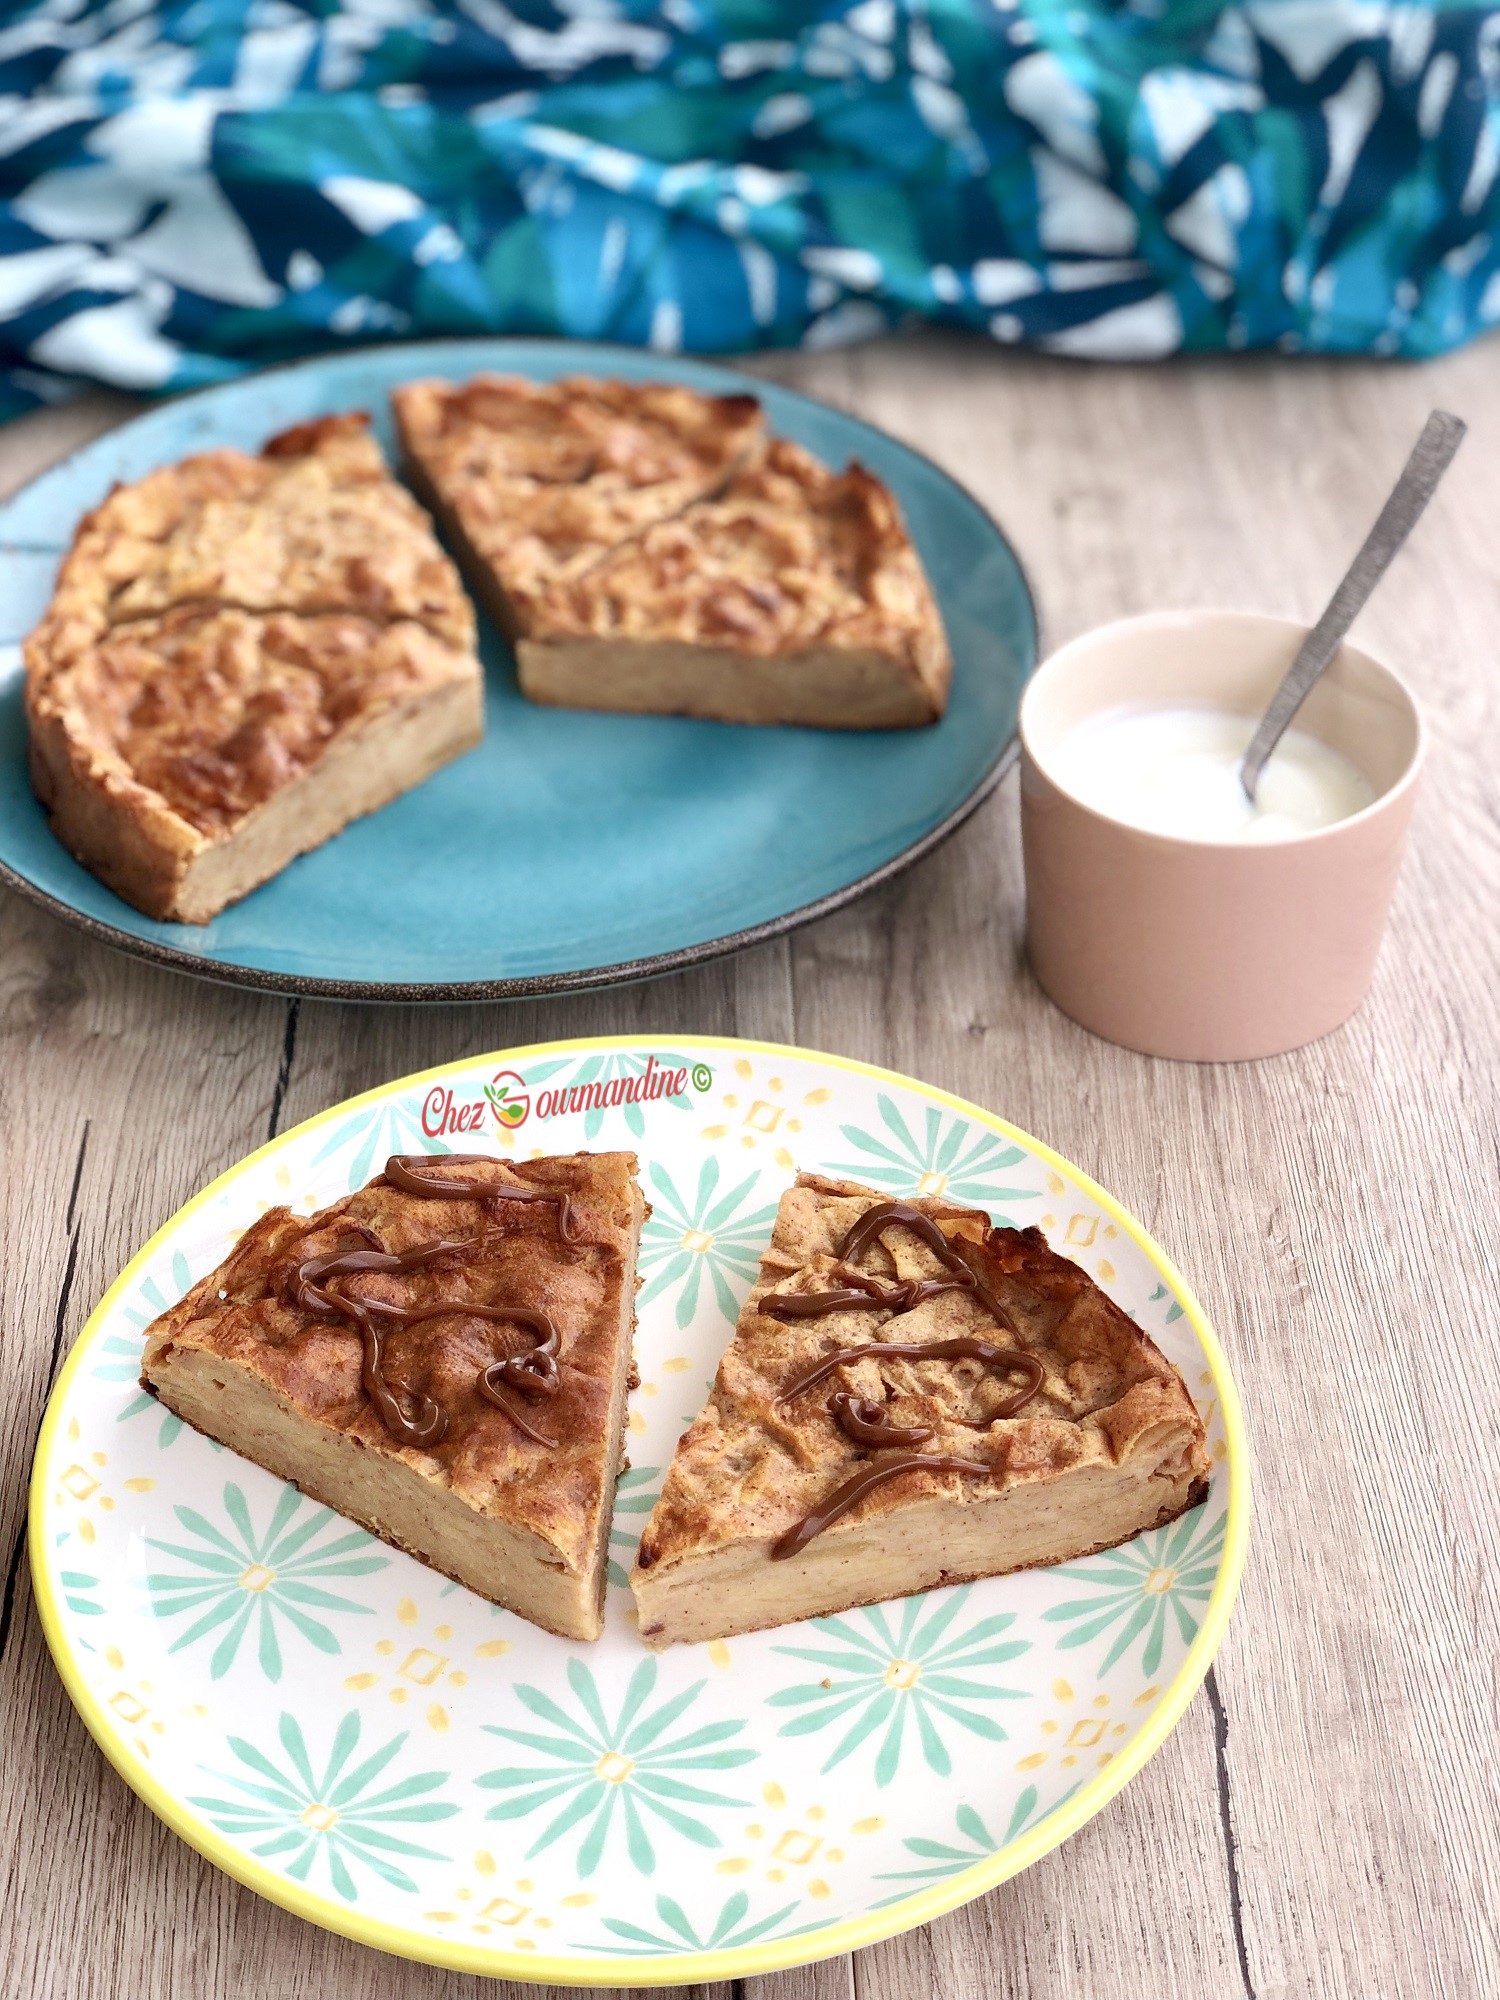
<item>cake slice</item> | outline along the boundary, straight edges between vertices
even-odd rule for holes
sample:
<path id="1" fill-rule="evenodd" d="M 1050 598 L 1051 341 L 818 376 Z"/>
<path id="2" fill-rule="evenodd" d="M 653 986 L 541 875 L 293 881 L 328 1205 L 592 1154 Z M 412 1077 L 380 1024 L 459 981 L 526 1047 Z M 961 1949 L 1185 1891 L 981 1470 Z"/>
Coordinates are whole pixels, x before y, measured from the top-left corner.
<path id="1" fill-rule="evenodd" d="M 577 1154 L 515 1164 L 469 1155 L 394 1156 L 370 1184 L 308 1218 L 273 1208 L 248 1229 L 228 1258 L 147 1329 L 141 1384 L 188 1423 L 481 1595 L 566 1638 L 593 1639 L 601 1632 L 609 1529 L 632 1361 L 636 1250 L 644 1210 L 631 1153 Z"/>
<path id="2" fill-rule="evenodd" d="M 576 707 L 683 714 L 740 723 L 779 723 L 838 729 L 889 729 L 930 724 L 944 713 L 951 671 L 947 638 L 928 584 L 891 492 L 857 463 L 837 475 L 796 444 L 777 438 L 730 480 L 723 493 L 649 529 L 573 577 L 559 580 L 533 603 L 517 645 L 521 690 L 536 701 Z"/>
<path id="3" fill-rule="evenodd" d="M 545 383 L 483 373 L 460 385 L 432 379 L 410 383 L 391 392 L 406 476 L 435 512 L 481 601 L 507 639 L 529 633 L 536 605 L 621 542 L 720 489 L 761 440 L 764 422 L 758 401 L 748 395 L 710 396 L 670 382 L 636 383 L 576 376 Z"/>
<path id="4" fill-rule="evenodd" d="M 435 512 L 480 599 L 515 648 L 521 691 L 536 702 L 588 709 L 681 714 L 744 723 L 786 723 L 846 729 L 907 727 L 935 721 L 945 710 L 950 674 L 949 648 L 931 591 L 892 494 L 857 463 L 837 475 L 791 441 L 765 438 L 759 404 L 749 396 L 710 397 L 677 385 L 570 378 L 547 384 L 483 375 L 464 385 L 422 381 L 393 391 L 407 475 Z"/>
<path id="5" fill-rule="evenodd" d="M 25 646 L 32 783 L 61 842 L 117 893 L 152 917 L 200 924 L 360 816 L 384 804 L 481 739 L 483 690 L 470 605 L 420 506 L 391 479 L 362 415 L 344 415 L 301 426 L 272 440 L 257 457 L 228 449 L 197 456 L 114 492 L 81 524 L 45 618 Z"/>
<path id="6" fill-rule="evenodd" d="M 1209 1466 L 1203 1424 L 1178 1371 L 1078 1266 L 1052 1252 L 1038 1229 L 991 1228 L 987 1216 L 930 1198 L 898 1203 L 857 1184 L 804 1174 L 782 1198 L 772 1240 L 707 1404 L 681 1441 L 641 1540 L 632 1580 L 643 1640 L 656 1648 L 774 1626 L 967 1579 L 1069 1561 L 1168 1522 L 1206 1498 Z"/>

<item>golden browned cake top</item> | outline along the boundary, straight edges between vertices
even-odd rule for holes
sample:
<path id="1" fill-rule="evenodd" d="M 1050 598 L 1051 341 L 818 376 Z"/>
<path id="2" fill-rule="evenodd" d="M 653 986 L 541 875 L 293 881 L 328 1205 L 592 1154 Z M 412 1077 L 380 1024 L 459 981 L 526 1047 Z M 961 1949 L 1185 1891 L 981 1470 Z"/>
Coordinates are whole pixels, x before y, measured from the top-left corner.
<path id="1" fill-rule="evenodd" d="M 222 833 L 312 765 L 344 726 L 454 676 L 455 655 L 419 625 L 380 626 L 356 615 L 256 616 L 237 610 L 198 611 L 184 606 L 164 616 L 116 628 L 54 679 L 49 693 L 79 718 L 100 760 L 159 800 L 204 837 Z"/>
<path id="2" fill-rule="evenodd" d="M 27 644 L 27 707 L 33 721 L 61 726 L 76 764 L 151 815 L 163 807 L 204 836 L 221 832 L 297 776 L 345 729 L 403 699 L 475 675 L 473 611 L 421 508 L 390 478 L 362 416 L 328 418 L 273 439 L 258 458 L 227 449 L 189 459 L 116 491 L 81 524 L 46 616 Z"/>
<path id="3" fill-rule="evenodd" d="M 774 439 L 715 497 L 647 530 L 643 536 L 537 601 L 532 626 L 540 639 L 578 635 L 709 644 L 767 656 L 819 647 L 868 648 L 916 660 L 947 655 L 942 628 L 928 585 L 894 499 L 886 487 L 856 463 L 838 475 L 791 441 Z"/>
<path id="4" fill-rule="evenodd" d="M 382 623 L 410 618 L 458 648 L 473 647 L 473 611 L 421 508 L 390 476 L 363 414 L 352 413 L 302 425 L 271 440 L 258 456 L 227 448 L 194 457 L 115 490 L 81 525 L 59 578 L 51 610 L 49 650 L 58 659 L 70 658 L 103 630 L 189 605 L 258 611 L 357 612 Z"/>
<path id="5" fill-rule="evenodd" d="M 437 1199 L 406 1194 L 382 1177 L 309 1218 L 275 1208 L 250 1227 L 231 1255 L 147 1331 L 147 1369 L 170 1349 L 196 1348 L 234 1361 L 261 1377 L 299 1412 L 407 1465 L 418 1476 L 450 1490 L 480 1514 L 497 1514 L 544 1537 L 571 1562 L 584 1560 L 608 1504 L 610 1418 L 623 1340 L 628 1343 L 633 1304 L 625 1294 L 637 1220 L 633 1154 L 574 1155 L 517 1163 L 446 1164 L 442 1155 L 415 1160 L 413 1169 L 483 1190 L 508 1187 L 568 1198 L 567 1239 L 557 1201 Z M 394 1436 L 364 1383 L 366 1341 L 355 1321 L 321 1304 L 319 1294 L 399 1307 L 398 1315 L 370 1317 L 382 1331 L 380 1368 L 384 1385 L 411 1424 L 439 1412 L 441 1436 L 422 1446 Z M 494 1386 L 503 1408 L 484 1395 L 481 1380 L 494 1364 L 532 1355 L 544 1339 L 539 1327 L 496 1315 L 497 1307 L 544 1315 L 558 1331 L 555 1394 L 531 1396 L 502 1377 Z M 443 1241 L 459 1247 L 408 1269 L 318 1273 L 317 1263 L 349 1253 L 413 1253 Z"/>
<path id="6" fill-rule="evenodd" d="M 680 385 L 575 377 L 540 384 L 517 377 L 481 375 L 461 386 L 432 380 L 404 385 L 391 395 L 404 449 L 432 493 L 453 515 L 471 545 L 494 569 L 504 589 L 516 602 L 585 567 L 610 546 L 720 488 L 762 434 L 762 412 L 749 395 L 708 396 Z"/>
<path id="7" fill-rule="evenodd" d="M 983 1480 L 945 1471 L 917 1472 L 872 1491 L 826 1533 L 941 1492 L 957 1504 L 1093 1462 L 1114 1465 L 1140 1449 L 1180 1458 L 1201 1479 L 1208 1469 L 1203 1425 L 1180 1376 L 1139 1327 L 1076 1265 L 1052 1252 L 1039 1231 L 989 1227 L 986 1217 L 941 1201 L 913 1198 L 909 1205 L 936 1222 L 963 1263 L 1000 1304 L 1016 1332 L 1003 1331 L 972 1289 L 944 1290 L 901 1313 L 871 1304 L 809 1318 L 778 1319 L 761 1308 L 768 1295 L 806 1295 L 847 1286 L 838 1250 L 859 1218 L 889 1199 L 855 1183 L 804 1174 L 782 1199 L 773 1238 L 704 1410 L 680 1442 L 639 1558 L 643 1568 L 735 1543 L 771 1543 L 796 1527 L 870 1460 L 872 1446 L 856 1443 L 829 1411 L 838 1393 L 863 1399 L 879 1424 L 929 1433 L 912 1451 L 963 1459 L 989 1468 Z M 1025 1353 L 1041 1372 L 1040 1386 L 1013 1416 L 994 1414 L 1029 1385 L 1023 1374 L 972 1358 L 924 1360 L 876 1356 L 852 1359 L 799 1395 L 780 1401 L 787 1387 L 838 1351 L 868 1344 L 938 1342 L 966 1336 Z M 949 1276 L 943 1261 L 908 1226 L 889 1223 L 859 1259 L 859 1271 L 887 1284 Z"/>

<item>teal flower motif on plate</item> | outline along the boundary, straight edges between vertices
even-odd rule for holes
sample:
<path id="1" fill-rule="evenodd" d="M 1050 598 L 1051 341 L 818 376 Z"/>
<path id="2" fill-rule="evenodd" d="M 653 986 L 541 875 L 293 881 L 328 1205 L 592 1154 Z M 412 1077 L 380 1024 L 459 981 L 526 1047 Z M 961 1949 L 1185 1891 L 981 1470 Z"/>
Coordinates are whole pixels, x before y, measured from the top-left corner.
<path id="1" fill-rule="evenodd" d="M 69 1609 L 79 1616 L 99 1616 L 104 1614 L 105 1608 L 93 1594 L 100 1586 L 100 1579 L 92 1574 L 71 1570 L 59 1571 L 59 1579 L 64 1587 L 64 1601 Z"/>
<path id="2" fill-rule="evenodd" d="M 557 1734 L 485 1724 L 486 1732 L 518 1744 L 546 1761 L 488 1771 L 475 1780 L 483 1788 L 510 1793 L 487 1812 L 490 1819 L 511 1820 L 559 1806 L 526 1851 L 529 1860 L 580 1826 L 584 1830 L 575 1865 L 581 1878 L 595 1873 L 612 1828 L 622 1823 L 629 1860 L 642 1875 L 654 1872 L 657 1856 L 651 1835 L 667 1829 L 703 1848 L 723 1845 L 717 1832 L 689 1808 L 743 1807 L 748 1801 L 686 1780 L 684 1771 L 725 1771 L 751 1762 L 758 1753 L 744 1746 L 725 1747 L 746 1726 L 742 1720 L 725 1720 L 673 1735 L 672 1727 L 700 1696 L 702 1680 L 650 1710 L 646 1705 L 657 1680 L 657 1661 L 647 1658 L 635 1669 L 614 1719 L 607 1715 L 590 1669 L 574 1657 L 566 1669 L 573 1700 L 566 1705 L 537 1688 L 517 1684 L 514 1692 L 528 1710 Z"/>
<path id="3" fill-rule="evenodd" d="M 1060 1650 L 1081 1646 L 1114 1629 L 1113 1641 L 1097 1669 L 1101 1676 L 1122 1659 L 1138 1640 L 1144 1641 L 1140 1669 L 1148 1677 L 1155 1674 L 1162 1661 L 1170 1611 L 1176 1630 L 1187 1644 L 1195 1638 L 1218 1572 L 1224 1543 L 1227 1516 L 1205 1523 L 1202 1509 L 1195 1509 L 1177 1521 L 1077 1565 L 1067 1565 L 1052 1573 L 1061 1581 L 1089 1586 L 1096 1594 L 1055 1605 L 1042 1614 L 1048 1622 L 1072 1627 L 1056 1641 Z"/>
<path id="4" fill-rule="evenodd" d="M 321 1858 L 335 1891 L 347 1902 L 357 1902 L 361 1891 L 351 1866 L 362 1866 L 391 1887 L 414 1892 L 418 1885 L 392 1856 L 438 1861 L 448 1856 L 410 1841 L 392 1830 L 449 1818 L 459 1811 L 458 1805 L 426 1796 L 447 1784 L 449 1773 L 426 1770 L 385 1784 L 386 1775 L 408 1739 L 404 1731 L 360 1762 L 350 1765 L 361 1734 L 359 1716 L 351 1711 L 340 1721 L 322 1771 L 316 1771 L 297 1719 L 283 1712 L 278 1732 L 284 1763 L 244 1739 L 230 1736 L 228 1745 L 247 1775 L 209 1771 L 208 1775 L 236 1791 L 240 1797 L 196 1796 L 189 1802 L 203 1810 L 220 1830 L 245 1844 L 255 1856 L 278 1859 L 289 1877 L 303 1883 Z"/>
<path id="5" fill-rule="evenodd" d="M 191 1287 L 192 1279 L 186 1256 L 179 1250 L 174 1253 L 171 1268 L 174 1293 L 169 1299 L 153 1277 L 145 1278 L 137 1294 L 143 1305 L 124 1307 L 122 1317 L 142 1331 L 159 1315 L 182 1298 Z M 102 1358 L 91 1371 L 95 1379 L 111 1382 L 137 1384 L 140 1376 L 142 1344 L 112 1332 L 101 1343 Z M 139 1391 L 121 1407 L 115 1421 L 123 1422 L 150 1410 L 159 1413 L 158 1447 L 164 1449 L 174 1442 L 184 1427 L 181 1419 L 161 1406 L 145 1391 Z"/>
<path id="6" fill-rule="evenodd" d="M 747 1945 L 776 1927 L 798 1907 L 796 1899 L 766 1916 L 748 1922 L 750 1899 L 742 1890 L 727 1898 L 711 1926 L 700 1932 L 676 1900 L 662 1894 L 656 1897 L 656 1912 L 662 1928 L 656 1931 L 620 1919 L 605 1918 L 604 1928 L 627 1942 L 623 1957 L 727 1949 Z M 585 1945 L 586 1950 L 619 1952 L 619 1947 L 612 1943 Z"/>
<path id="7" fill-rule="evenodd" d="M 909 1721 L 928 1767 L 942 1777 L 950 1776 L 954 1763 L 942 1730 L 954 1726 L 992 1741 L 1006 1741 L 1007 1732 L 984 1705 L 1027 1698 L 1023 1690 L 1000 1686 L 986 1671 L 1028 1652 L 1030 1641 L 1000 1638 L 1016 1622 L 1014 1613 L 989 1617 L 950 1636 L 950 1630 L 971 1595 L 967 1586 L 937 1597 L 905 1599 L 894 1626 L 885 1606 L 871 1606 L 857 1614 L 813 1620 L 812 1627 L 826 1643 L 817 1647 L 776 1646 L 775 1652 L 812 1663 L 819 1677 L 783 1689 L 768 1697 L 769 1706 L 803 1710 L 778 1730 L 781 1737 L 821 1733 L 848 1719 L 848 1725 L 820 1768 L 825 1774 L 873 1739 L 878 1742 L 874 1771 L 878 1786 L 888 1786 L 900 1766 Z"/>
<path id="8" fill-rule="evenodd" d="M 648 1175 L 652 1189 L 653 1213 L 642 1230 L 639 1263 L 646 1280 L 637 1304 L 641 1307 L 677 1287 L 676 1323 L 685 1328 L 694 1317 L 705 1273 L 710 1280 L 722 1312 L 732 1322 L 737 1320 L 742 1296 L 753 1281 L 776 1214 L 776 1202 L 745 1210 L 760 1177 L 754 1171 L 717 1199 L 721 1168 L 713 1156 L 703 1162 L 693 1196 L 684 1195 L 667 1169 L 653 1162 Z"/>
<path id="9" fill-rule="evenodd" d="M 840 1127 L 842 1135 L 862 1157 L 832 1164 L 827 1171 L 857 1179 L 894 1194 L 930 1197 L 994 1208 L 998 1204 L 1039 1199 L 1038 1189 L 1003 1184 L 999 1177 L 1027 1160 L 1023 1150 L 996 1134 L 933 1106 L 926 1107 L 922 1135 L 914 1133 L 891 1096 L 881 1092 L 877 1099 L 884 1134 L 849 1125 Z"/>
<path id="10" fill-rule="evenodd" d="M 1183 1315 L 1183 1307 L 1175 1298 L 1166 1310 L 1166 1324 L 1170 1325 Z M 1168 1297 L 1168 1288 L 1160 1282 L 1150 1296 L 1148 1303 L 1156 1303 Z"/>
<path id="11" fill-rule="evenodd" d="M 630 1467 L 619 1476 L 614 1506 L 614 1519 L 609 1538 L 612 1551 L 618 1551 L 619 1560 L 612 1555 L 608 1565 L 609 1582 L 628 1588 L 627 1562 L 633 1561 L 642 1525 L 641 1518 L 649 1514 L 659 1495 L 651 1483 L 659 1477 L 661 1467 Z M 634 1518 L 622 1520 L 622 1515 Z"/>
<path id="12" fill-rule="evenodd" d="M 694 1068 L 690 1059 L 680 1054 L 652 1050 L 645 1052 L 601 1052 L 585 1057 L 565 1084 L 556 1088 L 570 1095 L 575 1090 L 587 1091 L 590 1085 L 599 1084 L 599 1093 L 589 1092 L 590 1101 L 584 1117 L 584 1136 L 590 1140 L 597 1136 L 608 1110 L 620 1108 L 628 1131 L 637 1138 L 645 1136 L 645 1117 L 639 1105 L 621 1101 L 623 1091 L 611 1091 L 610 1086 L 645 1074 L 652 1063 L 656 1072 Z M 678 1096 L 652 1100 L 679 1110 L 691 1109 L 692 1097 L 688 1091 Z M 532 1070 L 527 1077 L 528 1085 L 533 1088 L 565 1064 L 557 1063 L 543 1069 Z M 599 1103 L 600 1096 L 615 1100 L 609 1103 Z"/>
<path id="13" fill-rule="evenodd" d="M 278 1619 L 326 1654 L 341 1651 L 338 1638 L 319 1614 L 370 1615 L 370 1607 L 326 1589 L 329 1580 L 365 1576 L 389 1566 L 371 1538 L 321 1507 L 305 1502 L 295 1488 L 284 1487 L 265 1531 L 257 1534 L 243 1491 L 232 1482 L 223 1486 L 221 1523 L 184 1504 L 173 1508 L 179 1524 L 193 1541 L 180 1544 L 147 1538 L 149 1547 L 177 1560 L 182 1569 L 150 1572 L 145 1580 L 155 1614 L 163 1620 L 198 1613 L 167 1649 L 174 1653 L 218 1633 L 210 1664 L 211 1677 L 218 1680 L 228 1671 L 253 1624 L 259 1665 L 269 1681 L 279 1681 L 283 1666 Z M 333 1540 L 317 1540 L 331 1527 L 335 1529 Z"/>
<path id="14" fill-rule="evenodd" d="M 315 1167 L 352 1144 L 354 1150 L 349 1161 L 347 1185 L 350 1192 L 364 1185 L 390 1154 L 401 1152 L 450 1152 L 452 1147 L 436 1142 L 421 1129 L 421 1098 L 402 1096 L 373 1104 L 337 1123 L 319 1150 L 312 1157 L 310 1164 Z"/>
<path id="15" fill-rule="evenodd" d="M 875 1880 L 922 1884 L 943 1880 L 988 1859 L 1032 1825 L 1065 1803 L 1079 1787 L 1076 1783 L 1044 1806 L 1039 1806 L 1038 1788 L 1033 1783 L 1025 1787 L 1017 1799 L 1002 1839 L 996 1839 L 973 1807 L 964 1803 L 955 1812 L 956 1834 L 950 1842 L 918 1836 L 904 1838 L 902 1845 L 925 1865 L 911 1869 L 884 1871 Z M 888 1903 L 902 1900 L 913 1891 L 906 1888 L 883 1900 Z"/>

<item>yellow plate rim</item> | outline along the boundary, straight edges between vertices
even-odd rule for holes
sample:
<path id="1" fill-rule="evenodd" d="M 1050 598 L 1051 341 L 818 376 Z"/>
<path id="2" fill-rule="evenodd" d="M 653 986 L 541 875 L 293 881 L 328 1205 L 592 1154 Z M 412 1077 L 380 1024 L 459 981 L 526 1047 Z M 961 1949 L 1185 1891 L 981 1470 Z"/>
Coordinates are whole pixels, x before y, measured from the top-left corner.
<path id="1" fill-rule="evenodd" d="M 324 1110 L 247 1154 L 173 1214 L 131 1259 L 86 1320 L 51 1392 L 37 1439 L 30 1487 L 29 1558 L 36 1605 L 48 1646 L 69 1698 L 114 1769 L 159 1818 L 209 1862 L 258 1894 L 325 1929 L 394 1955 L 493 1978 L 577 1986 L 635 1987 L 728 1981 L 789 1969 L 864 1947 L 932 1921 L 1000 1885 L 1052 1851 L 1106 1806 L 1164 1743 L 1208 1672 L 1223 1637 L 1239 1586 L 1247 1550 L 1250 1512 L 1250 1452 L 1237 1390 L 1218 1337 L 1176 1265 L 1135 1218 L 1087 1174 L 1021 1128 L 963 1097 L 881 1066 L 793 1045 L 730 1036 L 633 1034 L 562 1039 L 473 1055 L 379 1085 Z M 1183 1663 L 1142 1727 L 1117 1758 L 1035 1826 L 971 1867 L 900 1900 L 801 1934 L 727 1949 L 656 1957 L 539 1957 L 431 1937 L 348 1910 L 255 1861 L 190 1813 L 163 1783 L 128 1757 L 71 1649 L 43 1530 L 46 1479 L 63 1409 L 94 1329 L 171 1232 L 267 1156 L 359 1106 L 490 1063 L 513 1064 L 560 1053 L 651 1048 L 665 1040 L 682 1047 L 720 1048 L 807 1061 L 897 1084 L 1020 1143 L 1096 1202 L 1139 1247 L 1178 1299 L 1204 1352 L 1224 1420 L 1229 1491 L 1224 1552 L 1204 1618 Z"/>

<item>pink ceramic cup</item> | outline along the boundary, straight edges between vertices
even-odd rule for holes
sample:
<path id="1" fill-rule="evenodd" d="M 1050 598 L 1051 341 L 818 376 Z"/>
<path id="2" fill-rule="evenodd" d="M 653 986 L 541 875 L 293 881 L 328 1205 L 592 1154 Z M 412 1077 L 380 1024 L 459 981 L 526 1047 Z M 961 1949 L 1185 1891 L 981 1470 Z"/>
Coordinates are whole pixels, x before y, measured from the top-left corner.
<path id="1" fill-rule="evenodd" d="M 1108 1040 L 1145 1053 L 1186 1060 L 1228 1061 L 1269 1056 L 1304 1044 L 1336 1028 L 1357 1009 L 1370 984 L 1409 822 L 1425 743 L 1413 698 L 1392 672 L 1356 646 L 1344 645 L 1295 722 L 1347 756 L 1376 787 L 1374 803 L 1341 822 L 1307 833 L 1255 843 L 1203 842 L 1141 831 L 1094 809 L 1055 777 L 1051 760 L 1066 731 L 1086 717 L 1123 703 L 1200 704 L 1258 716 L 1306 634 L 1291 621 L 1247 613 L 1192 611 L 1141 616 L 1101 628 L 1066 645 L 1038 670 L 1021 705 L 1022 807 L 1030 960 L 1039 982 L 1063 1012 Z"/>

